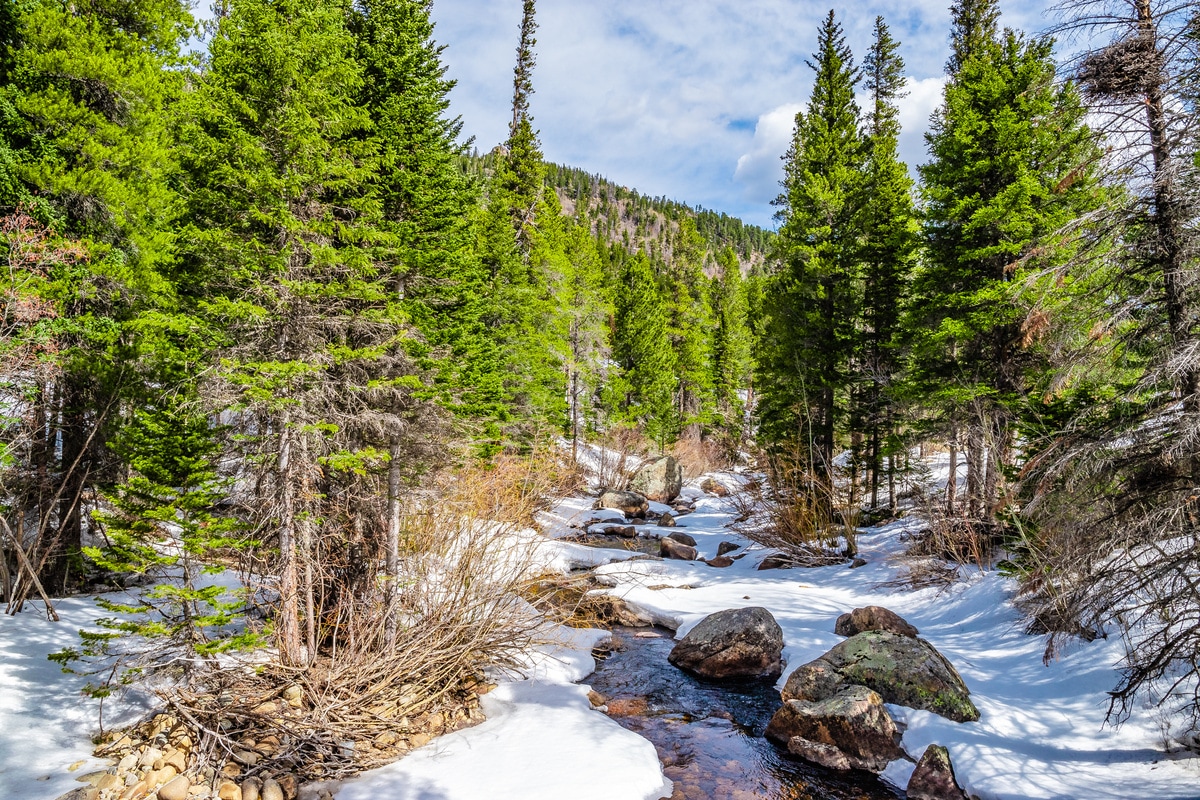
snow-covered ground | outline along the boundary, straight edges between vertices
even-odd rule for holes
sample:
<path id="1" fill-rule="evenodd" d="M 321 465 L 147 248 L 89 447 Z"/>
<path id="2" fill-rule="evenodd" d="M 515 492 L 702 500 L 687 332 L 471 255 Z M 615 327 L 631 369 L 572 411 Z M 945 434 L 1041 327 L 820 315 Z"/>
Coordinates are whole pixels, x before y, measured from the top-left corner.
<path id="1" fill-rule="evenodd" d="M 902 615 L 957 666 L 982 716 L 978 722 L 958 724 L 929 713 L 890 705 L 893 715 L 906 726 L 902 745 L 914 759 L 932 742 L 948 746 L 962 786 L 984 800 L 1052 798 L 1197 800 L 1200 796 L 1200 759 L 1166 754 L 1160 712 L 1140 708 L 1122 728 L 1105 727 L 1106 691 L 1117 684 L 1121 645 L 1115 640 L 1079 643 L 1048 666 L 1042 665 L 1043 639 L 1025 635 L 1012 601 L 1013 583 L 995 573 L 973 573 L 947 590 L 885 587 L 902 572 L 900 533 L 915 523 L 903 521 L 865 532 L 858 541 L 867 566 L 757 571 L 763 552 L 728 529 L 733 511 L 725 500 L 703 495 L 693 513 L 678 520 L 705 558 L 713 556 L 722 540 L 745 546 L 747 555 L 723 570 L 697 562 L 630 560 L 631 553 L 549 541 L 538 548 L 543 567 L 556 570 L 593 563 L 611 591 L 683 633 L 710 612 L 752 605 L 770 608 L 785 632 L 787 671 L 826 652 L 841 639 L 833 633 L 835 617 L 857 606 L 883 605 Z M 487 722 L 441 738 L 394 764 L 332 787 L 338 800 L 479 800 L 483 798 L 649 800 L 670 795 L 652 745 L 589 707 L 586 686 L 573 684 L 592 670 L 591 649 L 603 632 L 563 630 L 560 643 L 533 655 L 528 675 L 511 677 L 483 699 Z M 98 615 L 89 602 L 80 598 L 60 605 L 63 623 L 51 624 L 32 612 L 0 620 L 0 797 L 39 800 L 53 798 L 76 785 L 66 767 L 89 757 L 96 705 L 77 696 L 82 679 L 61 675 L 44 654 L 74 642 L 75 631 Z M 539 520 L 552 537 L 591 517 L 589 499 L 565 500 Z M 913 764 L 894 762 L 884 776 L 903 787 Z"/>

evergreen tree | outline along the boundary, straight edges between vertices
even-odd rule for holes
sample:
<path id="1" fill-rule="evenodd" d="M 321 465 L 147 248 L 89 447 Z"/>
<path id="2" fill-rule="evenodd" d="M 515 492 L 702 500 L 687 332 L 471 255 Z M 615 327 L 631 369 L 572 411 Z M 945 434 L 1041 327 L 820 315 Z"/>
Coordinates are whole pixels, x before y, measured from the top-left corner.
<path id="1" fill-rule="evenodd" d="M 59 316 L 55 377 L 34 387 L 31 415 L 39 421 L 43 445 L 30 452 L 33 462 L 13 496 L 12 515 L 23 531 L 26 515 L 37 519 L 36 534 L 26 545 L 52 591 L 60 591 L 79 576 L 85 493 L 119 463 L 105 448 L 137 390 L 130 346 L 136 320 L 143 311 L 170 302 L 170 287 L 163 278 L 173 256 L 175 197 L 168 180 L 174 168 L 166 123 L 184 83 L 178 46 L 194 25 L 185 6 L 174 0 L 139 0 L 75 5 L 37 1 L 2 4 L 0 73 L 0 207 L 7 215 L 20 203 L 42 224 L 87 248 L 87 257 L 50 263 L 39 288 L 40 297 Z"/>
<path id="2" fill-rule="evenodd" d="M 832 10 L 818 31 L 818 50 L 809 64 L 816 78 L 807 109 L 797 115 L 793 142 L 785 158 L 784 193 L 778 198 L 780 227 L 775 244 L 776 267 L 764 290 L 764 330 L 757 360 L 760 431 L 767 442 L 801 454 L 801 467 L 817 481 L 816 492 L 829 506 L 837 424 L 845 416 L 851 358 L 855 347 L 860 289 L 858 205 L 863 148 L 854 93 L 860 78 Z"/>
<path id="3" fill-rule="evenodd" d="M 934 404 L 952 435 L 959 425 L 967 430 L 968 513 L 978 517 L 994 517 L 1006 469 L 1012 466 L 1015 425 L 1027 388 L 1026 375 L 1037 366 L 1031 360 L 1029 316 L 1015 292 L 1029 260 L 1063 258 L 1059 250 L 1038 251 L 1041 241 L 1096 201 L 1095 182 L 1084 165 L 1095 159 L 1092 137 L 1083 122 L 1084 109 L 1073 85 L 1056 85 L 1050 40 L 1027 40 L 1010 29 L 997 37 L 980 33 L 994 28 L 995 4 L 971 2 L 956 6 L 955 50 L 962 58 L 945 89 L 945 99 L 927 136 L 932 162 L 922 167 L 928 265 L 918 276 L 911 330 L 918 334 L 914 344 L 917 386 Z"/>
<path id="4" fill-rule="evenodd" d="M 895 459 L 899 442 L 896 385 L 901 370 L 900 319 L 919 238 L 907 166 L 898 159 L 898 140 L 900 131 L 897 101 L 904 96 L 904 64 L 898 53 L 899 47 L 881 16 L 876 18 L 874 42 L 864 62 L 865 84 L 871 103 L 867 119 L 861 250 L 863 275 L 862 340 L 858 357 L 863 386 L 858 417 L 865 441 L 870 506 L 878 507 L 879 483 L 886 459 L 890 508 L 895 508 Z"/>
<path id="5" fill-rule="evenodd" d="M 647 435 L 664 448 L 671 433 L 674 419 L 673 398 L 676 385 L 675 358 L 668 334 L 666 304 L 661 296 L 648 259 L 644 254 L 638 254 L 625 262 L 616 303 L 613 355 L 623 374 L 613 381 L 614 389 L 619 395 L 620 413 L 627 419 L 641 426 Z"/>
<path id="6" fill-rule="evenodd" d="M 218 23 L 209 68 L 189 94 L 180 133 L 186 177 L 189 225 L 182 234 L 185 275 L 197 292 L 192 300 L 220 334 L 220 365 L 206 388 L 217 409 L 232 408 L 239 426 L 240 457 L 262 470 L 255 524 L 278 550 L 279 600 L 277 639 L 283 663 L 303 666 L 316 656 L 319 603 L 337 596 L 317 564 L 346 537 L 385 527 L 379 508 L 365 503 L 378 492 L 362 487 L 397 452 L 388 450 L 398 430 L 435 429 L 412 394 L 421 385 L 403 348 L 411 333 L 394 287 L 395 230 L 386 224 L 374 181 L 380 152 L 362 96 L 365 82 L 345 4 L 335 0 L 239 0 Z"/>
<path id="7" fill-rule="evenodd" d="M 712 352 L 713 382 L 717 413 L 723 429 L 734 448 L 740 443 L 744 426 L 745 404 L 741 396 L 748 388 L 752 366 L 751 355 L 752 337 L 749 325 L 747 289 L 736 254 L 732 248 L 726 248 L 717 256 L 721 271 L 714 279 L 712 291 L 715 328 L 712 338 Z"/>
<path id="8" fill-rule="evenodd" d="M 709 282 L 703 271 L 705 254 L 704 242 L 690 216 L 680 220 L 669 259 L 662 268 L 663 295 L 669 307 L 669 335 L 675 355 L 675 367 L 677 376 L 675 405 L 677 417 L 675 435 L 697 442 L 710 419 L 713 403 L 711 356 L 711 334 L 713 319 L 709 296 Z"/>
<path id="9" fill-rule="evenodd" d="M 393 288 L 423 339 L 409 343 L 411 352 L 437 373 L 438 398 L 445 405 L 470 420 L 493 421 L 501 415 L 503 396 L 497 344 L 484 323 L 489 276 L 476 251 L 471 214 L 463 213 L 478 203 L 478 188 L 461 169 L 462 147 L 456 143 L 462 122 L 446 116 L 453 82 L 446 79 L 441 47 L 434 42 L 428 4 L 414 0 L 398 2 L 357 1 L 351 21 L 363 80 L 359 103 L 368 109 L 374 124 L 370 135 L 378 148 L 376 183 L 385 227 L 392 232 L 385 255 L 391 266 Z"/>

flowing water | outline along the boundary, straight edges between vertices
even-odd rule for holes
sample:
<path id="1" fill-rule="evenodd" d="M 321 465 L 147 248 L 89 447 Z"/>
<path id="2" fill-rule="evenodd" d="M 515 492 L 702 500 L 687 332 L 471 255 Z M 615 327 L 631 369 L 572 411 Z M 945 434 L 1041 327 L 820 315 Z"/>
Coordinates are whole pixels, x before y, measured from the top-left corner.
<path id="1" fill-rule="evenodd" d="M 779 694 L 770 681 L 738 683 L 712 683 L 695 678 L 669 664 L 666 658 L 674 644 L 670 631 L 645 628 L 614 628 L 613 648 L 608 654 L 598 653 L 598 670 L 585 681 L 607 700 L 610 717 L 654 743 L 667 775 L 675 784 L 671 800 L 893 800 L 904 794 L 866 773 L 837 773 L 794 758 L 762 736 L 768 722 L 781 703 Z"/>

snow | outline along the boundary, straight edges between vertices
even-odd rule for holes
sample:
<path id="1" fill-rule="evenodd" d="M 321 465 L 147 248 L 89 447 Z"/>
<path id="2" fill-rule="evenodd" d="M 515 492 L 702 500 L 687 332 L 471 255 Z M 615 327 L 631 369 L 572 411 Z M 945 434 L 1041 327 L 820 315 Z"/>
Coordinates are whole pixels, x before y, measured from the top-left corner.
<path id="1" fill-rule="evenodd" d="M 827 652 L 842 639 L 832 632 L 837 616 L 855 607 L 883 605 L 907 619 L 958 668 L 982 716 L 978 722 L 958 724 L 928 712 L 891 705 L 890 711 L 904 729 L 902 746 L 915 761 L 931 743 L 948 747 L 961 786 L 983 800 L 1086 797 L 1092 800 L 1142 798 L 1200 799 L 1200 759 L 1171 756 L 1164 750 L 1162 715 L 1144 707 L 1119 729 L 1104 725 L 1108 694 L 1120 679 L 1116 666 L 1124 652 L 1118 640 L 1080 643 L 1047 666 L 1042 663 L 1044 639 L 1024 634 L 1022 621 L 1012 602 L 1014 583 L 998 574 L 969 570 L 961 582 L 944 590 L 887 587 L 902 573 L 900 533 L 921 523 L 904 520 L 862 533 L 857 544 L 868 565 L 852 570 L 843 565 L 816 569 L 756 570 L 766 551 L 725 528 L 735 514 L 726 501 L 706 496 L 686 519 L 702 557 L 713 557 L 721 540 L 743 544 L 746 555 L 729 568 L 716 569 L 699 562 L 629 560 L 596 569 L 609 591 L 676 629 L 679 638 L 708 614 L 731 607 L 764 606 L 774 614 L 784 631 L 786 668 L 778 684 L 781 688 L 789 671 Z M 883 776 L 903 788 L 915 764 L 898 760 Z"/>
<path id="2" fill-rule="evenodd" d="M 78 631 L 82 628 L 94 629 L 96 618 L 106 615 L 98 609 L 91 598 L 69 598 L 53 603 L 61 621 L 48 623 L 41 602 L 27 602 L 23 612 L 15 616 L 0 613 L 0 797 L 24 800 L 49 800 L 81 786 L 75 778 L 109 765 L 92 757 L 92 735 L 98 733 L 100 701 L 80 695 L 88 676 L 67 674 L 47 658 L 50 653 L 79 645 Z M 107 728 L 130 721 L 148 708 L 137 696 L 126 695 L 120 702 L 110 697 L 104 704 L 104 723 Z"/>
<path id="3" fill-rule="evenodd" d="M 1162 712 L 1140 707 L 1121 728 L 1104 726 L 1107 692 L 1117 684 L 1122 647 L 1116 639 L 1076 644 L 1047 666 L 1042 663 L 1044 640 L 1026 634 L 1013 602 L 1014 583 L 997 573 L 966 570 L 960 582 L 943 590 L 898 588 L 895 582 L 902 571 L 900 534 L 921 524 L 904 520 L 861 533 L 858 544 L 867 566 L 758 571 L 757 565 L 768 552 L 727 528 L 735 514 L 730 501 L 704 494 L 693 480 L 683 494 L 696 499 L 695 512 L 680 517 L 703 557 L 712 557 L 721 541 L 739 545 L 733 566 L 720 570 L 702 563 L 647 559 L 626 551 L 591 548 L 557 539 L 577 532 L 594 513 L 591 498 L 568 498 L 537 516 L 546 538 L 527 530 L 515 534 L 524 545 L 535 539 L 536 569 L 559 572 L 591 566 L 607 589 L 683 635 L 708 614 L 731 607 L 765 606 L 784 629 L 786 672 L 824 653 L 842 639 L 832 632 L 836 617 L 855 607 L 881 604 L 906 618 L 957 667 L 982 715 L 978 722 L 958 724 L 924 711 L 888 706 L 904 730 L 902 744 L 911 759 L 890 764 L 883 777 L 902 788 L 925 747 L 934 743 L 948 747 L 961 785 L 982 800 L 1015 800 L 1053 798 L 1197 800 L 1200 796 L 1200 759 L 1167 752 Z M 476 800 L 487 797 L 520 797 L 524 800 L 650 800 L 671 794 L 652 745 L 591 708 L 583 681 L 594 665 L 589 651 L 606 633 L 556 628 L 555 640 L 532 654 L 523 674 L 497 677 L 498 688 L 482 698 L 487 722 L 437 739 L 393 764 L 330 787 L 338 800 Z M 98 703 L 78 695 L 86 678 L 62 674 L 45 654 L 76 643 L 76 631 L 101 615 L 88 598 L 76 598 L 60 602 L 61 624 L 47 623 L 35 608 L 13 618 L 0 615 L 0 797 L 49 800 L 75 787 L 74 776 L 100 767 L 90 756 Z M 740 476 L 723 475 L 716 478 L 729 487 L 742 482 Z M 933 480 L 944 479 L 946 464 L 933 464 Z M 84 762 L 74 774 L 66 769 L 77 761 Z"/>
<path id="4" fill-rule="evenodd" d="M 649 742 L 591 708 L 586 687 L 574 683 L 594 670 L 591 649 L 608 635 L 603 631 L 561 629 L 561 643 L 539 651 L 531 664 L 528 678 L 502 684 L 481 700 L 488 720 L 479 726 L 444 736 L 389 766 L 369 772 L 336 788 L 336 800 L 476 800 L 489 797 L 534 800 L 613 800 L 669 797 L 672 786 L 663 776 L 655 749 Z"/>

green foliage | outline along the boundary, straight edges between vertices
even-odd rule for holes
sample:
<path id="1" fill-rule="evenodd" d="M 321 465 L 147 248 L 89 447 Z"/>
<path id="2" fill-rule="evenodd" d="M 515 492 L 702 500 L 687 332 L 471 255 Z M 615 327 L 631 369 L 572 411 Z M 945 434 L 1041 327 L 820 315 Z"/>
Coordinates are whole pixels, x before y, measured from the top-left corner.
<path id="1" fill-rule="evenodd" d="M 712 281 L 713 310 L 715 321 L 715 328 L 712 338 L 712 381 L 721 427 L 731 433 L 734 443 L 741 439 L 745 409 L 741 394 L 749 388 L 752 365 L 751 355 L 752 339 L 748 316 L 749 310 L 746 284 L 742 276 L 739 262 L 732 248 L 727 248 L 717 256 L 722 270 Z"/>
<path id="2" fill-rule="evenodd" d="M 622 273 L 621 287 L 617 295 L 613 355 L 622 372 L 621 377 L 613 382 L 612 388 L 618 399 L 620 416 L 642 426 L 648 436 L 663 447 L 671 433 L 674 420 L 673 393 L 676 388 L 676 372 L 675 353 L 669 338 L 668 321 L 669 308 L 660 293 L 647 257 L 639 254 L 628 260 Z"/>
<path id="3" fill-rule="evenodd" d="M 842 32 L 831 11 L 818 33 L 818 49 L 810 65 L 816 77 L 807 109 L 797 115 L 793 141 L 786 157 L 784 192 L 777 201 L 781 226 L 774 245 L 777 268 L 764 287 L 764 327 L 757 358 L 760 433 L 766 441 L 810 447 L 813 468 L 828 475 L 833 462 L 835 427 L 845 412 L 845 393 L 851 378 L 849 371 L 855 344 L 860 302 L 857 217 L 859 210 L 863 149 L 855 91 L 859 78 Z"/>

